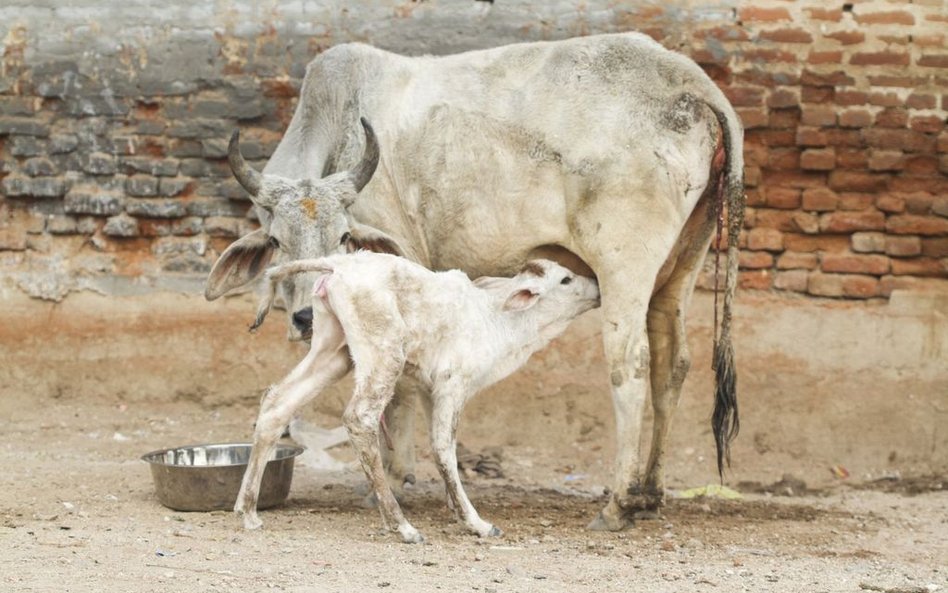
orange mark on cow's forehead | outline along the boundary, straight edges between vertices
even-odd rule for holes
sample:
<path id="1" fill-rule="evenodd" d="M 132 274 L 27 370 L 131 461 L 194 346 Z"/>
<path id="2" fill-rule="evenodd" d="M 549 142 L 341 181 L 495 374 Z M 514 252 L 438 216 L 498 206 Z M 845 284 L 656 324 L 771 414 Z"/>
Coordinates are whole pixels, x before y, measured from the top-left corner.
<path id="1" fill-rule="evenodd" d="M 315 220 L 318 214 L 318 208 L 316 200 L 312 198 L 304 198 L 300 200 L 300 206 L 308 218 Z"/>

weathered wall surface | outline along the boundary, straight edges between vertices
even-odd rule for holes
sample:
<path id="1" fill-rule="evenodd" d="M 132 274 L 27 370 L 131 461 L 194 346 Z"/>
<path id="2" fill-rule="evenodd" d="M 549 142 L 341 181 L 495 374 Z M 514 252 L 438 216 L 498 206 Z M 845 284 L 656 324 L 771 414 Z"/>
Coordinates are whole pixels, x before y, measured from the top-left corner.
<path id="1" fill-rule="evenodd" d="M 744 286 L 832 297 L 887 297 L 895 287 L 944 287 L 948 276 L 948 133 L 944 129 L 948 103 L 948 13 L 941 0 L 906 2 L 719 2 L 701 6 L 687 1 L 639 3 L 496 0 L 338 2 L 326 0 L 197 2 L 145 0 L 107 1 L 6 0 L 0 10 L 0 282 L 7 288 L 54 300 L 80 288 L 121 295 L 163 289 L 198 290 L 211 263 L 230 241 L 254 227 L 248 201 L 229 175 L 224 157 L 227 136 L 236 127 L 243 129 L 245 155 L 260 165 L 269 157 L 292 113 L 305 64 L 327 46 L 357 39 L 404 53 L 446 53 L 513 42 L 638 29 L 695 58 L 724 88 L 745 122 L 749 210 L 742 262 Z"/>

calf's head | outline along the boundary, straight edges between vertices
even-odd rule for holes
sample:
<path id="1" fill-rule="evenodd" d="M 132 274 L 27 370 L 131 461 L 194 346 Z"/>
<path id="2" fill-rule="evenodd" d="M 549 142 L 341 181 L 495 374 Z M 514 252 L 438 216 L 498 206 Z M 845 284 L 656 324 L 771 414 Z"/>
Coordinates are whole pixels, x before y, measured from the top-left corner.
<path id="1" fill-rule="evenodd" d="M 563 331 L 571 320 L 582 313 L 600 305 L 600 295 L 598 284 L 594 279 L 579 275 L 552 261 L 536 258 L 527 262 L 516 276 L 510 279 L 506 287 L 490 280 L 479 279 L 476 283 L 481 287 L 500 296 L 503 310 L 513 312 L 522 312 L 535 320 L 541 336 L 549 339 Z"/>
<path id="2" fill-rule="evenodd" d="M 401 251 L 394 239 L 376 229 L 359 224 L 352 219 L 347 210 L 374 174 L 379 161 L 379 145 L 371 125 L 362 117 L 361 121 L 365 134 L 365 148 L 360 162 L 351 169 L 319 178 L 288 179 L 284 177 L 258 173 L 244 159 L 239 148 L 239 133 L 235 131 L 230 141 L 228 159 L 235 178 L 249 194 L 259 213 L 262 227 L 232 243 L 222 254 L 212 269 L 207 281 L 205 295 L 208 300 L 213 300 L 234 289 L 247 284 L 263 272 L 274 255 L 279 253 L 283 260 L 314 258 L 364 248 L 397 254 Z M 289 317 L 289 338 L 296 341 L 309 332 L 312 318 L 309 295 L 313 280 L 313 274 L 301 274 L 284 280 L 283 286 Z"/>

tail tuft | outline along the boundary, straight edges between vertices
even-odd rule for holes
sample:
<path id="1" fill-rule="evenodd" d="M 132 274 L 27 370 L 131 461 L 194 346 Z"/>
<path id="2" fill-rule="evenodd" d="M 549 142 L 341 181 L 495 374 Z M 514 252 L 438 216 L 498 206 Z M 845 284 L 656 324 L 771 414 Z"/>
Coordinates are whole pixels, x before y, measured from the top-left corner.
<path id="1" fill-rule="evenodd" d="M 734 363 L 734 353 L 729 335 L 722 335 L 714 350 L 713 359 L 713 368 L 715 372 L 715 392 L 712 425 L 717 451 L 717 465 L 720 479 L 723 481 L 724 462 L 730 467 L 730 443 L 737 436 L 740 427 L 737 398 L 737 378 Z"/>

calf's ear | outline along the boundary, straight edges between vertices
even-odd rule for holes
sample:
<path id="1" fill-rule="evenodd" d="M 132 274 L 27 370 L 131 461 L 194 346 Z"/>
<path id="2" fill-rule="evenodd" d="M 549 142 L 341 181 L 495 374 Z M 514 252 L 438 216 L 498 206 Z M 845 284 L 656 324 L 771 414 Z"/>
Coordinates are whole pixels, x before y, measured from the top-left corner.
<path id="1" fill-rule="evenodd" d="M 539 297 L 539 293 L 528 288 L 520 287 L 509 295 L 504 304 L 503 310 L 508 311 L 524 311 L 535 305 Z"/>
<path id="2" fill-rule="evenodd" d="M 261 274 L 269 263 L 273 254 L 273 248 L 269 243 L 269 237 L 262 229 L 258 229 L 233 242 L 221 255 L 213 267 L 206 282 L 205 297 L 208 301 L 214 300 L 232 290 L 248 283 Z"/>
<path id="3" fill-rule="evenodd" d="M 356 248 L 371 251 L 378 253 L 385 253 L 402 257 L 406 257 L 406 253 L 397 240 L 380 230 L 353 221 L 350 225 L 350 232 L 352 242 Z"/>

